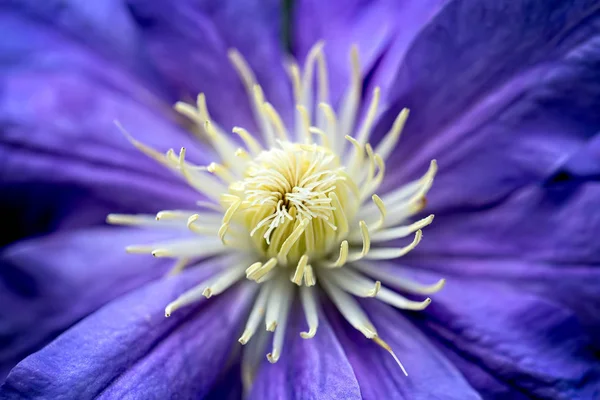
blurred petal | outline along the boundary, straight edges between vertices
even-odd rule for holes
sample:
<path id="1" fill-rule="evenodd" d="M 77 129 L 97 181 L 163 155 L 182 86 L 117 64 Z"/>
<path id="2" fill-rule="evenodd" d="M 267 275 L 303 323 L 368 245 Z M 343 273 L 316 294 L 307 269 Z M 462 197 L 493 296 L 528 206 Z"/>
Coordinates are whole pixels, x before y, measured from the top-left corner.
<path id="1" fill-rule="evenodd" d="M 84 399 L 101 397 L 169 398 L 176 394 L 188 398 L 203 397 L 221 370 L 230 350 L 246 307 L 243 303 L 248 290 L 231 290 L 200 307 L 188 307 L 179 311 L 169 318 L 164 317 L 164 305 L 198 281 L 199 268 L 195 268 L 175 277 L 154 283 L 116 300 L 82 321 L 37 353 L 28 357 L 12 370 L 0 392 L 4 399 L 26 394 L 29 398 L 58 398 L 62 397 Z"/>
<path id="2" fill-rule="evenodd" d="M 74 41 L 83 44 L 100 57 L 110 61 L 111 65 L 120 67 L 123 74 L 129 73 L 133 77 L 140 79 L 154 90 L 159 91 L 161 83 L 146 56 L 135 24 L 133 23 L 123 0 L 105 0 L 101 2 L 91 2 L 79 0 L 48 0 L 41 2 L 34 0 L 5 0 L 2 4 L 1 14 L 8 15 L 24 20 L 35 21 L 41 25 L 45 25 L 67 37 L 67 41 Z M 14 40 L 19 36 L 12 36 L 12 40 L 0 43 L 0 52 L 16 53 L 15 48 L 28 45 L 20 40 Z M 38 61 L 53 62 L 50 57 L 38 58 Z"/>
<path id="3" fill-rule="evenodd" d="M 0 12 L 0 25 L 16 39 L 0 44 L 0 81 L 0 157 L 1 161 L 0 188 L 3 193 L 1 206 L 26 213 L 20 205 L 40 198 L 39 186 L 51 184 L 57 188 L 43 192 L 52 214 L 72 217 L 76 208 L 80 225 L 102 222 L 108 211 L 156 211 L 170 207 L 189 205 L 196 197 L 195 193 L 171 174 L 134 148 L 112 122 L 117 119 L 139 140 L 162 151 L 175 147 L 185 146 L 192 158 L 201 161 L 200 145 L 181 130 L 175 128 L 168 114 L 169 106 L 161 103 L 136 80 L 74 40 L 69 39 L 36 20 L 12 13 Z M 73 204 L 81 205 L 91 203 L 90 207 L 67 208 Z"/>
<path id="4" fill-rule="evenodd" d="M 367 2 L 358 0 L 340 1 L 298 0 L 294 6 L 294 19 L 293 46 L 297 56 L 301 61 L 305 58 L 311 46 L 320 40 L 325 40 L 327 60 L 333 100 L 336 101 L 344 91 L 350 79 L 350 70 L 349 55 L 351 46 L 357 44 L 359 51 L 364 75 L 374 74 L 370 79 L 370 92 L 375 85 L 381 86 L 385 97 L 386 90 L 391 84 L 406 51 L 415 37 L 447 0 L 402 1 L 386 0 L 379 0 Z"/>
<path id="5" fill-rule="evenodd" d="M 96 198 L 86 190 L 68 185 L 47 183 L 36 183 L 34 189 L 27 183 L 0 185 L 1 198 L 0 203 L 2 210 L 2 219 L 3 231 L 0 240 L 0 247 L 4 246 L 31 235 L 40 235 L 60 230 L 65 230 L 98 223 L 104 214 L 112 205 L 101 199 Z"/>
<path id="6" fill-rule="evenodd" d="M 499 282 L 487 282 L 465 278 L 449 279 L 445 289 L 434 295 L 432 304 L 416 317 L 423 318 L 422 324 L 461 356 L 477 364 L 497 378 L 534 397 L 558 399 L 595 398 L 600 394 L 600 365 L 592 350 L 586 334 L 572 312 L 553 300 L 535 295 Z M 430 274 L 421 273 L 425 278 Z"/>
<path id="7" fill-rule="evenodd" d="M 563 162 L 582 148 L 600 129 L 600 38 L 589 34 L 590 27 L 597 21 L 595 1 L 579 1 L 573 4 L 563 2 L 509 1 L 484 2 L 469 0 L 456 0 L 446 6 L 422 32 L 409 50 L 394 86 L 397 107 L 384 118 L 381 127 L 383 132 L 400 107 L 410 107 L 412 112 L 395 158 L 403 161 L 396 169 L 397 178 L 408 178 L 423 171 L 431 158 L 439 159 L 440 173 L 430 197 L 431 209 L 446 210 L 456 207 L 482 207 L 494 202 L 526 184 L 543 180 L 554 172 Z M 395 185 L 398 181 L 390 180 L 388 184 Z"/>
<path id="8" fill-rule="evenodd" d="M 367 339 L 359 332 L 337 317 L 336 332 L 351 363 L 359 383 L 363 399 L 377 399 L 388 398 L 392 392 L 397 399 L 427 399 L 436 398 L 464 400 L 479 398 L 478 394 L 472 389 L 461 374 L 428 340 L 423 334 L 394 309 L 377 300 L 362 301 L 362 306 L 377 329 L 380 337 L 389 344 L 405 367 L 408 373 L 407 378 L 390 354 L 372 341 Z"/>
<path id="9" fill-rule="evenodd" d="M 0 255 L 0 354 L 0 370 L 4 371 L 30 353 L 38 349 L 46 342 L 81 318 L 118 296 L 161 276 L 173 261 L 145 256 L 125 254 L 125 246 L 136 242 L 147 243 L 174 236 L 172 232 L 119 228 L 96 228 L 55 234 L 41 238 L 24 241 L 5 248 Z"/>
<path id="10" fill-rule="evenodd" d="M 293 110 L 291 102 L 291 88 L 283 68 L 283 55 L 280 42 L 281 32 L 281 13 L 280 2 L 275 0 L 255 0 L 243 1 L 223 0 L 218 2 L 205 0 L 184 0 L 176 2 L 152 2 L 137 0 L 129 0 L 128 4 L 153 61 L 169 84 L 176 99 L 194 101 L 199 92 L 205 92 L 209 110 L 214 119 L 229 130 L 234 126 L 241 126 L 252 130 L 255 126 L 245 89 L 228 59 L 227 52 L 230 48 L 235 48 L 245 57 L 255 74 L 259 84 L 263 85 L 266 97 L 283 115 L 284 119 L 289 120 Z"/>
<path id="11" fill-rule="evenodd" d="M 293 399 L 297 398 L 308 399 L 314 398 L 335 399 L 361 399 L 361 391 L 351 366 L 330 324 L 323 315 L 319 316 L 319 326 L 315 337 L 311 339 L 302 339 L 298 333 L 304 329 L 303 315 L 301 311 L 297 309 L 296 316 L 296 322 L 287 327 L 287 338 L 281 358 L 277 363 L 271 364 L 266 361 L 262 365 L 252 389 L 251 399 Z"/>

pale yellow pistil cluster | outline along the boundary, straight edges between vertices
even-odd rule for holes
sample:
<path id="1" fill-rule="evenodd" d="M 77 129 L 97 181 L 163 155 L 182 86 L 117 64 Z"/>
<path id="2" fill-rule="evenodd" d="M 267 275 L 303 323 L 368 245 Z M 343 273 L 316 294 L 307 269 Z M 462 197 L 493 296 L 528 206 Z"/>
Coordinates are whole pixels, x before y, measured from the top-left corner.
<path id="1" fill-rule="evenodd" d="M 423 310 L 430 302 L 429 297 L 420 302 L 409 300 L 392 289 L 425 295 L 441 290 L 444 280 L 427 286 L 404 278 L 375 263 L 401 257 L 416 247 L 423 237 L 421 229 L 433 222 L 433 215 L 411 222 L 421 210 L 437 169 L 435 160 L 422 178 L 381 195 L 377 193 L 385 175 L 385 163 L 398 141 L 409 110 L 402 110 L 389 130 L 375 148 L 368 143 L 378 111 L 381 92 L 376 87 L 361 124 L 357 124 L 362 85 L 357 51 L 353 48 L 351 81 L 337 114 L 329 103 L 327 71 L 321 42 L 309 52 L 302 74 L 296 63 L 289 65 L 297 112 L 294 127 L 286 127 L 276 110 L 266 99 L 251 70 L 238 52 L 232 51 L 229 56 L 246 87 L 260 132 L 258 137 L 239 127 L 233 129 L 244 144 L 242 148 L 210 118 L 203 93 L 199 95 L 197 104 L 176 103 L 175 109 L 196 122 L 204 139 L 208 139 L 219 161 L 203 167 L 186 161 L 185 149 L 160 154 L 128 136 L 137 148 L 179 174 L 204 197 L 196 210 L 166 210 L 155 215 L 109 215 L 110 223 L 181 229 L 182 237 L 171 241 L 127 247 L 129 252 L 177 258 L 172 274 L 212 256 L 210 264 L 225 265 L 209 279 L 183 294 L 166 307 L 167 316 L 179 308 L 219 294 L 245 277 L 256 292 L 240 343 L 250 345 L 243 359 L 245 380 L 250 381 L 268 332 L 274 332 L 272 350 L 267 357 L 275 363 L 281 355 L 285 330 L 293 295 L 299 294 L 308 329 L 300 336 L 311 339 L 317 332 L 320 310 L 314 290 L 323 289 L 350 324 L 391 353 L 405 371 L 390 347 L 378 336 L 377 331 L 354 297 L 374 297 L 400 309 Z M 386 245 L 412 235 L 412 241 L 399 247 Z M 315 71 L 318 83 L 313 89 Z M 264 330 L 257 329 L 262 321 Z M 256 334 L 259 338 L 248 343 Z"/>
<path id="2" fill-rule="evenodd" d="M 226 228 L 235 222 L 247 228 L 257 253 L 267 262 L 257 264 L 246 272 L 250 279 L 259 279 L 277 265 L 284 267 L 295 266 L 299 274 L 293 281 L 299 284 L 306 271 L 313 268 L 307 261 L 319 262 L 326 259 L 327 255 L 349 235 L 349 220 L 355 213 L 358 205 L 359 191 L 351 178 L 347 176 L 338 156 L 329 149 L 315 144 L 302 144 L 279 141 L 275 148 L 261 152 L 249 163 L 242 180 L 233 182 L 229 187 L 229 193 L 222 196 L 222 203 L 228 207 L 223 223 Z M 309 285 L 315 284 L 309 272 Z"/>

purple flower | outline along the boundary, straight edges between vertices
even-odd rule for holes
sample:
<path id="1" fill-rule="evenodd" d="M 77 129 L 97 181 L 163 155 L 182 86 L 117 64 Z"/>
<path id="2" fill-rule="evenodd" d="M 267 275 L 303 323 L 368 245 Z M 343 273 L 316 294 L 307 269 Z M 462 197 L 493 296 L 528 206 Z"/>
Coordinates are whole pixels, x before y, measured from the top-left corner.
<path id="1" fill-rule="evenodd" d="M 245 388 L 252 398 L 592 399 L 600 397 L 600 280 L 599 209 L 600 51 L 597 2 L 512 0 L 334 1 L 298 0 L 286 21 L 278 1 L 49 1 L 21 0 L 0 4 L 0 25 L 6 39 L 0 41 L 1 203 L 10 222 L 7 241 L 32 236 L 6 246 L 0 254 L 0 373 L 8 375 L 0 390 L 0 398 L 237 398 Z M 398 144 L 394 146 L 406 117 L 405 107 L 412 110 Z M 131 134 L 129 141 L 114 126 L 115 119 Z M 288 36 L 291 50 L 281 48 L 281 36 Z M 396 355 L 409 373 L 405 377 L 395 360 Z M 125 249 L 157 256 L 125 254 Z"/>

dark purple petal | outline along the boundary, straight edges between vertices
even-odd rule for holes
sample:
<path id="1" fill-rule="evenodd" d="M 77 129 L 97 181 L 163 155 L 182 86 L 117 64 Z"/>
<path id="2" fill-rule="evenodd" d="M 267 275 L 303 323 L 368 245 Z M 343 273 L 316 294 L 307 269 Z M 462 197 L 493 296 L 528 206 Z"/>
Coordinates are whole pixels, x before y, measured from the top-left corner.
<path id="1" fill-rule="evenodd" d="M 283 115 L 284 119 L 289 120 L 292 114 L 291 88 L 283 68 L 283 55 L 280 42 L 281 32 L 281 15 L 280 2 L 273 0 L 264 1 L 254 0 L 240 2 L 236 1 L 185 0 L 176 2 L 152 2 L 136 0 L 128 0 L 131 13 L 146 44 L 151 57 L 170 86 L 176 99 L 194 100 L 200 91 L 206 94 L 209 111 L 216 121 L 228 129 L 236 125 L 251 129 L 255 127 L 245 89 L 227 57 L 227 52 L 231 47 L 239 50 L 247 60 L 264 90 L 267 98 Z"/>
<path id="2" fill-rule="evenodd" d="M 54 234 L 43 238 L 27 240 L 5 248 L 0 255 L 0 354 L 0 370 L 6 371 L 28 354 L 40 348 L 43 344 L 80 319 L 114 298 L 159 277 L 167 271 L 174 261 L 125 253 L 125 246 L 138 242 L 142 244 L 173 237 L 173 232 L 161 231 L 148 231 L 126 228 L 115 229 L 107 228 L 96 228 Z"/>
<path id="3" fill-rule="evenodd" d="M 595 135 L 582 149 L 574 154 L 568 159 L 564 163 L 554 176 L 549 179 L 552 181 L 579 180 L 583 179 L 586 180 L 590 179 L 597 180 L 600 176 L 600 135 Z"/>
<path id="4" fill-rule="evenodd" d="M 361 399 L 361 393 L 352 368 L 331 326 L 325 317 L 321 313 L 317 333 L 313 339 L 302 339 L 298 332 L 306 330 L 302 312 L 299 308 L 293 313 L 295 322 L 289 325 L 286 334 L 286 341 L 281 358 L 277 363 L 271 364 L 266 361 L 262 365 L 252 389 L 251 399 L 310 399 L 315 398 L 338 399 Z"/>
<path id="5" fill-rule="evenodd" d="M 0 203 L 3 215 L 3 225 L 10 228 L 3 231 L 0 240 L 0 247 L 33 235 L 40 235 L 60 230 L 65 230 L 98 223 L 107 209 L 115 206 L 93 196 L 86 190 L 68 185 L 47 183 L 35 183 L 35 190 L 27 183 L 15 184 L 0 185 L 1 198 Z"/>
<path id="6" fill-rule="evenodd" d="M 518 400 L 529 400 L 532 398 L 516 388 L 512 387 L 509 383 L 503 382 L 493 375 L 493 371 L 488 371 L 479 365 L 466 358 L 462 357 L 442 342 L 436 337 L 430 334 L 429 340 L 436 345 L 453 365 L 457 369 L 461 372 L 470 385 L 476 390 L 483 399 L 490 400 L 501 400 L 505 399 Z"/>
<path id="7" fill-rule="evenodd" d="M 406 51 L 417 34 L 438 11 L 447 0 L 402 1 L 388 0 L 379 0 L 367 2 L 358 0 L 342 1 L 300 0 L 294 3 L 293 14 L 294 18 L 293 25 L 294 29 L 292 42 L 296 55 L 300 60 L 304 60 L 310 48 L 321 39 L 326 43 L 325 51 L 327 59 L 333 102 L 337 101 L 347 87 L 350 76 L 350 63 L 349 59 L 350 49 L 353 44 L 358 46 L 363 72 L 369 79 L 367 90 L 371 91 L 375 85 L 381 86 L 384 95 L 391 84 Z"/>
<path id="8" fill-rule="evenodd" d="M 162 151 L 183 146 L 189 149 L 191 157 L 205 162 L 198 150 L 202 146 L 183 131 L 175 128 L 169 116 L 168 106 L 144 89 L 134 77 L 120 70 L 82 45 L 39 22 L 14 13 L 0 12 L 0 22 L 16 40 L 0 43 L 0 52 L 3 58 L 0 64 L 0 156 L 1 162 L 0 185 L 3 207 L 25 213 L 21 204 L 38 200 L 43 193 L 51 205 L 49 214 L 73 219 L 76 210 L 79 226 L 103 220 L 107 211 L 156 211 L 169 207 L 189 205 L 197 196 L 187 185 L 134 148 L 112 122 L 117 119 L 139 140 Z"/>
<path id="9" fill-rule="evenodd" d="M 433 398 L 454 399 L 475 399 L 479 397 L 456 368 L 433 346 L 425 336 L 399 313 L 378 300 L 362 301 L 363 307 L 376 328 L 381 338 L 390 345 L 407 370 L 407 378 L 389 353 L 342 320 L 339 315 L 336 319 L 336 333 L 352 365 L 360 386 L 363 399 L 377 399 L 388 398 L 392 392 L 397 399 L 429 399 Z"/>
<path id="10" fill-rule="evenodd" d="M 237 362 L 232 363 L 229 368 L 221 373 L 220 379 L 216 382 L 209 392 L 204 398 L 204 400 L 239 400 L 243 398 L 243 389 L 241 373 L 241 367 L 239 358 L 237 358 Z"/>
<path id="11" fill-rule="evenodd" d="M 186 398 L 200 398 L 206 393 L 221 370 L 235 341 L 235 336 L 248 302 L 248 287 L 233 289 L 201 306 L 189 307 L 179 310 L 170 319 L 164 316 L 164 306 L 199 280 L 204 273 L 201 268 L 194 268 L 175 277 L 154 283 L 116 300 L 82 321 L 40 351 L 28 357 L 12 370 L 0 392 L 2 398 L 16 398 L 20 395 L 26 395 L 30 398 L 69 398 L 88 399 L 100 397 L 170 398 L 176 394 Z"/>
<path id="12" fill-rule="evenodd" d="M 600 365 L 592 350 L 589 340 L 573 312 L 556 301 L 511 286 L 503 282 L 489 282 L 468 278 L 452 277 L 443 290 L 433 295 L 433 302 L 427 309 L 416 316 L 430 333 L 436 335 L 463 358 L 478 365 L 496 378 L 535 397 L 558 399 L 595 398 L 600 395 Z M 425 280 L 431 274 L 419 273 Z"/>
<path id="13" fill-rule="evenodd" d="M 417 38 L 407 54 L 394 87 L 397 109 L 408 106 L 413 111 L 394 159 L 401 160 L 394 166 L 397 179 L 411 177 L 424 172 L 430 159 L 438 158 L 440 173 L 430 197 L 431 209 L 446 210 L 456 207 L 480 207 L 489 205 L 528 183 L 542 181 L 556 171 L 564 161 L 581 149 L 600 128 L 600 39 L 589 31 L 598 20 L 592 12 L 598 5 L 592 0 L 567 3 L 559 1 L 541 2 L 530 0 L 518 2 L 507 0 L 489 2 L 458 0 L 446 6 Z M 381 127 L 386 129 L 392 117 L 391 113 L 383 121 Z"/>

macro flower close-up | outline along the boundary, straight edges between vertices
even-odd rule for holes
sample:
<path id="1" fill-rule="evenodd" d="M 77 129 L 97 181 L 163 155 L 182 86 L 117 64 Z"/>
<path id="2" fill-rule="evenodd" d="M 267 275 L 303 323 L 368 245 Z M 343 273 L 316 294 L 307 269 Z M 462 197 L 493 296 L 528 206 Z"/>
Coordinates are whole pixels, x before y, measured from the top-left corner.
<path id="1" fill-rule="evenodd" d="M 0 3 L 0 183 L 3 220 L 0 248 L 0 399 L 599 399 L 600 389 L 600 5 L 594 0 L 102 0 L 7 0 Z"/>

